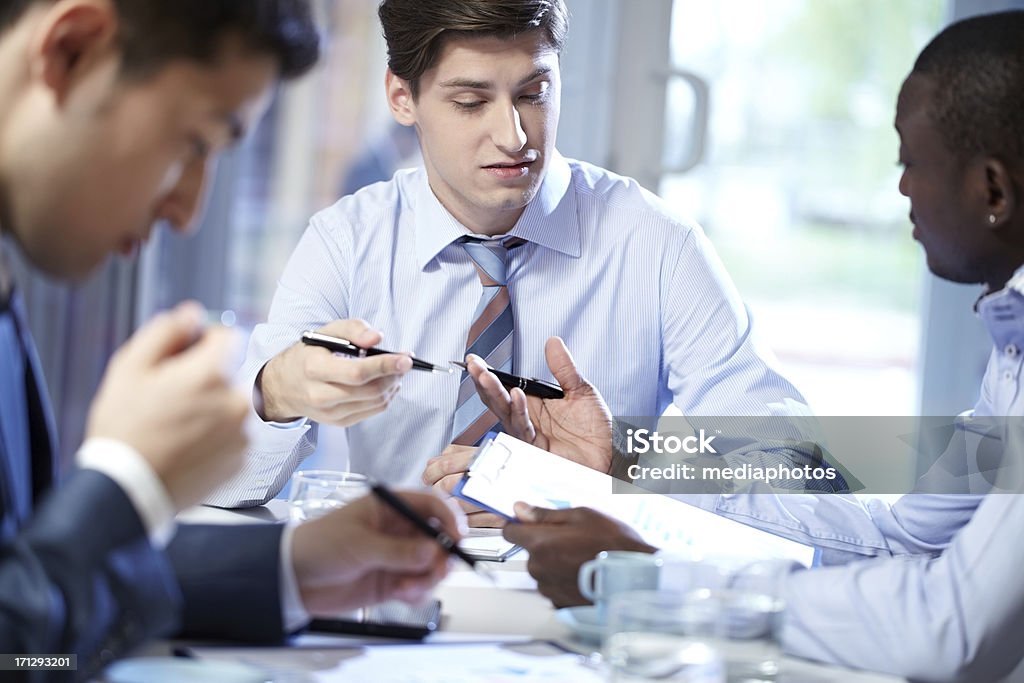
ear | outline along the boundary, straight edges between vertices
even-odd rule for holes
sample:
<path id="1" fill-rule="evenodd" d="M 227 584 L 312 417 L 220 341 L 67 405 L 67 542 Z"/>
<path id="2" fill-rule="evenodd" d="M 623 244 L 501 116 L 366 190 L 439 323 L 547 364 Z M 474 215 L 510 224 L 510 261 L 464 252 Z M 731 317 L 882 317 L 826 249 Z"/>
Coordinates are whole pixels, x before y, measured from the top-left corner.
<path id="1" fill-rule="evenodd" d="M 1003 162 L 993 158 L 988 158 L 983 161 L 982 169 L 984 173 L 985 190 L 985 211 L 984 222 L 991 228 L 999 228 L 1010 221 L 1016 211 L 1016 192 L 1012 175 Z"/>
<path id="2" fill-rule="evenodd" d="M 66 0 L 54 4 L 37 27 L 31 44 L 30 55 L 32 73 L 54 92 L 59 103 L 63 101 L 80 76 L 101 60 L 110 56 L 111 51 L 117 49 L 116 38 L 119 23 L 117 11 L 111 0 Z"/>
<path id="3" fill-rule="evenodd" d="M 416 104 L 410 87 L 407 81 L 395 75 L 391 70 L 387 68 L 385 79 L 386 92 L 389 108 L 395 120 L 400 124 L 406 126 L 413 126 L 416 122 Z"/>

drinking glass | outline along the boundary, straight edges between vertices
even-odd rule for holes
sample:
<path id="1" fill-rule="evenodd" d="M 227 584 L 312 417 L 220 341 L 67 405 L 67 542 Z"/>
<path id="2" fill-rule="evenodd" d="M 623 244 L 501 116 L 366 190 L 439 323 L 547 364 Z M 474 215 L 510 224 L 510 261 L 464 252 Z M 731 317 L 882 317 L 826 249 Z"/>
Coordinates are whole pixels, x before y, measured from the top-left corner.
<path id="1" fill-rule="evenodd" d="M 289 500 L 290 506 L 290 518 L 295 521 L 306 521 L 318 517 L 366 495 L 370 490 L 368 478 L 364 475 L 348 472 L 324 470 L 305 470 L 292 474 Z"/>
<path id="2" fill-rule="evenodd" d="M 668 681 L 674 683 L 725 683 L 725 665 L 720 655 L 708 643 L 688 636 L 687 593 L 645 590 L 619 593 L 610 598 L 603 652 L 603 657 L 609 671 L 609 680 L 613 683 L 636 683 L 650 681 Z"/>
<path id="3" fill-rule="evenodd" d="M 789 563 L 769 562 L 754 562 L 732 570 L 722 585 L 698 588 L 684 595 L 685 635 L 705 643 L 717 650 L 725 658 L 728 681 L 758 682 L 774 681 L 779 672 L 781 655 L 781 635 L 784 604 L 781 594 L 781 579 L 789 571 Z"/>

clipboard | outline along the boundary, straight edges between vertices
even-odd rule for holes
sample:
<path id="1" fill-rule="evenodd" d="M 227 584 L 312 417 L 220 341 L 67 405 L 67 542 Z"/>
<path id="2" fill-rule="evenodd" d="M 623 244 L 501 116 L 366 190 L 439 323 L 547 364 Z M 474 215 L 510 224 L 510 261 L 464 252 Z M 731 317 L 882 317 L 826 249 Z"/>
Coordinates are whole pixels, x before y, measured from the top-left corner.
<path id="1" fill-rule="evenodd" d="M 511 522 L 515 520 L 514 512 L 500 510 L 474 497 L 464 489 L 474 476 L 476 481 L 485 480 L 491 484 L 496 484 L 512 455 L 511 449 L 503 445 L 495 446 L 495 439 L 498 433 L 490 432 L 485 437 L 468 469 L 452 491 L 452 495 L 506 520 Z M 492 448 L 497 449 L 492 457 L 483 458 L 480 456 Z"/>
<path id="2" fill-rule="evenodd" d="M 485 439 L 466 472 L 453 491 L 455 496 L 511 521 L 515 521 L 514 504 L 519 501 L 545 508 L 589 507 L 621 521 L 633 528 L 649 543 L 669 552 L 700 556 L 720 554 L 729 555 L 741 549 L 744 554 L 761 559 L 786 559 L 807 566 L 812 564 L 815 552 L 813 547 L 723 517 L 697 507 L 683 500 L 633 487 L 602 473 L 502 433 Z"/>

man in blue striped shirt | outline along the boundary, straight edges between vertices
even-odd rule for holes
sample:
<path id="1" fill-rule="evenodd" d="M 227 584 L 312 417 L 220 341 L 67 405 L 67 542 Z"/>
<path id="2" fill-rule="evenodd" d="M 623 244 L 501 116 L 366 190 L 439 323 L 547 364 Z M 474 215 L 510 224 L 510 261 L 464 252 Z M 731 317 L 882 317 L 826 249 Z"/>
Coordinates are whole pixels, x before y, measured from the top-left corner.
<path id="1" fill-rule="evenodd" d="M 507 284 L 515 325 L 511 357 L 514 374 L 549 378 L 544 349 L 548 338 L 559 335 L 573 348 L 579 367 L 603 393 L 615 414 L 645 416 L 649 428 L 671 403 L 687 415 L 785 415 L 807 411 L 802 397 L 775 369 L 769 353 L 757 344 L 748 312 L 702 230 L 633 181 L 588 164 L 563 158 L 554 145 L 561 87 L 559 59 L 568 23 L 562 0 L 437 0 L 384 0 L 379 11 L 390 53 L 385 92 L 395 120 L 418 131 L 424 167 L 398 173 L 390 181 L 370 185 L 314 216 L 281 277 L 267 321 L 255 329 L 242 375 L 252 386 L 258 425 L 245 470 L 208 502 L 234 506 L 259 505 L 280 492 L 292 471 L 315 447 L 318 425 L 346 426 L 351 469 L 392 483 L 418 483 L 427 461 L 453 443 L 460 378 L 410 371 L 409 358 L 396 354 L 354 359 L 296 343 L 304 330 L 313 329 L 367 346 L 412 350 L 435 363 L 463 357 L 482 286 L 475 267 L 459 240 L 467 236 L 521 238 L 526 243 L 508 253 Z"/>

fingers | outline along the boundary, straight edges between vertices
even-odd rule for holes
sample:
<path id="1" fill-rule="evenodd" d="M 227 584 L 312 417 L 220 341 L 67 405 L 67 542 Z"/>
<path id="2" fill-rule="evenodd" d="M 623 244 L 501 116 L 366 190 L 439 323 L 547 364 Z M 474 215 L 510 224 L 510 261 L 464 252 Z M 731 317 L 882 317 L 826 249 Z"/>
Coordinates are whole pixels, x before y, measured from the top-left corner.
<path id="1" fill-rule="evenodd" d="M 433 564 L 438 562 L 444 551 L 436 541 L 422 534 L 416 537 L 389 536 L 384 534 L 371 534 L 358 541 L 364 547 L 359 551 L 369 559 L 367 563 L 370 568 L 383 568 L 390 572 L 407 573 L 417 573 L 426 571 Z"/>
<path id="2" fill-rule="evenodd" d="M 202 330 L 204 311 L 200 305 L 194 302 L 184 302 L 173 309 L 159 314 L 135 333 L 118 354 L 120 361 L 145 366 L 151 366 L 163 359 L 179 352 L 193 343 Z"/>
<path id="3" fill-rule="evenodd" d="M 334 321 L 324 326 L 317 331 L 323 334 L 348 340 L 360 347 L 367 348 L 377 345 L 382 341 L 382 335 L 377 331 L 371 328 L 366 321 L 359 319 L 348 319 Z"/>
<path id="4" fill-rule="evenodd" d="M 485 405 L 502 423 L 506 422 L 509 416 L 510 398 L 508 391 L 488 368 L 483 359 L 473 353 L 466 356 L 467 370 L 476 384 L 478 394 Z"/>
<path id="5" fill-rule="evenodd" d="M 229 328 L 217 326 L 205 330 L 197 342 L 174 357 L 167 360 L 164 367 L 164 371 L 179 374 L 182 378 L 195 377 L 207 384 L 216 381 L 226 383 L 230 377 L 229 360 L 234 356 L 238 346 L 238 332 Z"/>
<path id="6" fill-rule="evenodd" d="M 582 377 L 576 367 L 571 354 L 562 339 L 558 336 L 549 338 L 545 345 L 545 355 L 548 366 L 557 382 L 566 393 L 570 392 L 587 384 L 586 380 Z"/>
<path id="7" fill-rule="evenodd" d="M 549 513 L 553 513 L 558 511 L 532 506 L 522 502 L 517 502 L 514 506 L 514 510 L 519 521 L 526 523 L 544 523 Z"/>
<path id="8" fill-rule="evenodd" d="M 511 402 L 508 420 L 503 423 L 510 434 L 529 443 L 534 443 L 538 435 L 530 417 L 526 394 L 519 388 L 514 388 L 510 393 Z"/>
<path id="9" fill-rule="evenodd" d="M 523 502 L 518 502 L 513 506 L 518 520 L 527 524 L 569 524 L 579 522 L 588 516 L 601 515 L 588 508 L 549 509 L 533 506 Z"/>
<path id="10" fill-rule="evenodd" d="M 380 384 L 379 380 L 384 379 L 389 383 L 394 383 L 398 377 L 403 375 L 412 369 L 412 358 L 404 354 L 388 354 L 372 356 L 364 358 L 355 358 L 337 354 L 321 347 L 307 347 L 305 351 L 307 376 L 313 379 L 349 388 L 356 387 L 366 387 L 370 391 Z"/>
<path id="11" fill-rule="evenodd" d="M 495 514 L 483 511 L 478 511 L 467 514 L 467 520 L 470 528 L 484 528 L 497 529 L 504 528 L 508 522 L 505 518 Z"/>
<path id="12" fill-rule="evenodd" d="M 433 520 L 433 524 L 457 541 L 461 536 L 459 515 L 441 498 L 431 493 L 403 491 L 397 494 L 409 507 L 425 519 Z M 379 501 L 379 506 L 385 510 L 384 514 L 394 518 L 396 523 L 408 524 L 406 520 Z M 414 530 L 418 535 L 423 533 L 419 530 Z M 435 541 L 431 540 L 432 544 L 437 545 Z"/>
<path id="13" fill-rule="evenodd" d="M 327 409 L 319 409 L 316 414 L 316 419 L 320 422 L 342 427 L 347 427 L 358 423 L 368 418 L 383 412 L 388 408 L 392 399 L 397 393 L 397 389 L 377 398 L 365 401 L 349 402 L 344 402 Z"/>
<path id="14" fill-rule="evenodd" d="M 404 374 L 413 368 L 410 355 L 397 353 L 371 356 L 364 358 L 353 358 L 335 354 L 325 348 L 313 347 L 306 349 L 306 358 L 315 359 L 307 364 L 307 374 L 310 378 L 350 387 L 356 387 L 368 385 L 381 378 Z M 370 348 L 382 342 L 382 335 L 360 319 L 335 320 L 317 330 L 322 334 L 347 340 L 362 348 Z"/>
<path id="15" fill-rule="evenodd" d="M 517 387 L 510 391 L 505 388 L 480 357 L 471 354 L 467 356 L 468 369 L 476 384 L 478 394 L 485 405 L 499 420 L 510 435 L 530 443 L 535 441 L 537 434 L 531 421 L 525 394 Z"/>
<path id="16" fill-rule="evenodd" d="M 437 484 L 446 477 L 453 474 L 460 475 L 467 470 L 477 450 L 474 446 L 450 445 L 440 455 L 429 460 L 422 475 L 422 479 L 425 484 L 431 486 Z"/>

